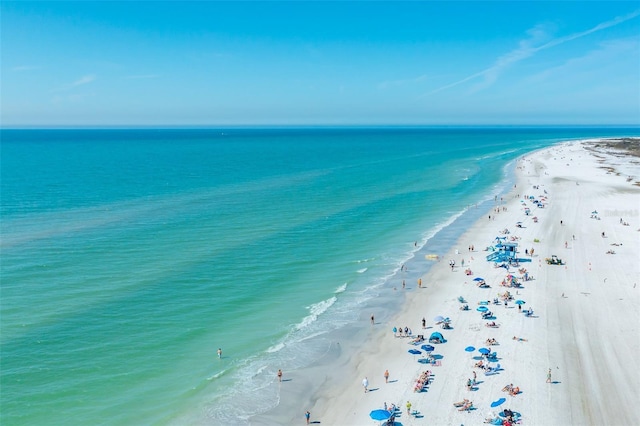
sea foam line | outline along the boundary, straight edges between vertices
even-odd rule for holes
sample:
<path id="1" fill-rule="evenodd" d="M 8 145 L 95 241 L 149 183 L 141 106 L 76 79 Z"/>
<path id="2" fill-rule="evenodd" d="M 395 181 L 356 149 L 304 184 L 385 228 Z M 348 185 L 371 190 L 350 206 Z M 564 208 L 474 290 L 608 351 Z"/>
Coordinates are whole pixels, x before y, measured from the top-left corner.
<path id="1" fill-rule="evenodd" d="M 299 324 L 295 326 L 295 330 L 300 330 L 305 328 L 317 320 L 318 317 L 328 309 L 337 301 L 337 297 L 334 296 L 330 298 L 312 305 L 308 307 L 310 314 L 304 318 Z"/>

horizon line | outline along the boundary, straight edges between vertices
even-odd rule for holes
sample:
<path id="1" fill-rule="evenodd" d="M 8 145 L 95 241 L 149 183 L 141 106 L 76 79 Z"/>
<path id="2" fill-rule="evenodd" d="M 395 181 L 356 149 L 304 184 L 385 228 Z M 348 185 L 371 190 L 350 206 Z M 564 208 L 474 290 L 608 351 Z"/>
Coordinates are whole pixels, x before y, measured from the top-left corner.
<path id="1" fill-rule="evenodd" d="M 105 130 L 162 129 L 202 129 L 230 129 L 249 128 L 260 129 L 329 128 L 449 128 L 456 127 L 479 128 L 508 128 L 583 128 L 640 128 L 640 123 L 600 124 L 547 124 L 543 123 L 533 124 L 500 124 L 496 123 L 484 124 L 465 123 L 453 124 L 250 124 L 214 124 L 192 125 L 175 124 L 157 125 L 136 124 L 128 125 L 121 124 L 105 125 L 74 125 L 70 124 L 54 125 L 34 125 L 0 126 L 0 130 Z"/>

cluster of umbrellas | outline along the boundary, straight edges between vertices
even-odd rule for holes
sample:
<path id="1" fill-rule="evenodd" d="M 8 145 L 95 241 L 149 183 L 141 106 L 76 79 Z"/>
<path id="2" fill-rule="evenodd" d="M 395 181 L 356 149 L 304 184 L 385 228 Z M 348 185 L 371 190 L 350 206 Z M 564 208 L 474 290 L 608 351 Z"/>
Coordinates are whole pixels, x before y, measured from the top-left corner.
<path id="1" fill-rule="evenodd" d="M 490 349 L 486 348 L 481 348 L 477 351 L 484 355 L 486 355 L 490 353 L 491 352 Z M 465 348 L 466 353 L 467 352 L 472 352 L 476 350 L 476 348 L 472 346 L 469 346 Z"/>
<path id="2" fill-rule="evenodd" d="M 432 352 L 435 348 L 431 345 L 426 345 L 426 344 L 421 346 L 421 349 L 426 352 Z M 415 349 L 411 349 L 407 352 L 414 355 L 419 355 L 423 353 L 419 350 Z"/>

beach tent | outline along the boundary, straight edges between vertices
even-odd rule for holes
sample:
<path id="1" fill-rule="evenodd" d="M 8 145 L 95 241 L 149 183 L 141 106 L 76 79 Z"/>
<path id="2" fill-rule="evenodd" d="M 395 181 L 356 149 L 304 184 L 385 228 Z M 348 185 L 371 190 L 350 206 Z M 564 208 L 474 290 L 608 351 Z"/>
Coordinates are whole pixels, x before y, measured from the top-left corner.
<path id="1" fill-rule="evenodd" d="M 441 343 L 445 342 L 445 340 L 441 333 L 437 332 L 433 332 L 430 337 L 429 340 L 430 341 L 433 339 L 438 339 Z"/>

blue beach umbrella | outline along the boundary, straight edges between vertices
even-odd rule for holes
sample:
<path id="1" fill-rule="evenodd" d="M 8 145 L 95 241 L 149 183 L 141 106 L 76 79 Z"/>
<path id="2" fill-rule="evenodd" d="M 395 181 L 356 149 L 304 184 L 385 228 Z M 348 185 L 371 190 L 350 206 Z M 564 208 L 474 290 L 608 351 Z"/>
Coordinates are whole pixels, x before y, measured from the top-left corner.
<path id="1" fill-rule="evenodd" d="M 478 350 L 481 354 L 485 355 L 490 353 L 491 351 L 489 349 L 485 348 L 481 348 Z"/>
<path id="2" fill-rule="evenodd" d="M 515 304 L 520 305 L 522 305 L 526 303 L 526 302 L 522 300 L 519 300 L 515 301 Z"/>
<path id="3" fill-rule="evenodd" d="M 390 418 L 391 414 L 389 411 L 381 409 L 377 409 L 370 412 L 370 417 L 374 420 L 378 421 L 382 421 L 386 420 Z"/>
<path id="4" fill-rule="evenodd" d="M 491 403 L 491 407 L 494 408 L 504 403 L 506 400 L 505 398 L 501 398 Z"/>
<path id="5" fill-rule="evenodd" d="M 485 312 L 488 311 L 488 307 L 483 305 L 477 308 L 477 311 L 481 312 Z"/>
<path id="6" fill-rule="evenodd" d="M 471 346 L 469 346 L 465 348 L 466 353 L 467 352 L 471 352 L 475 351 L 475 347 Z"/>
<path id="7" fill-rule="evenodd" d="M 483 278 L 477 277 L 472 280 L 474 281 L 485 281 Z"/>
<path id="8" fill-rule="evenodd" d="M 411 349 L 407 352 L 412 354 L 414 355 L 418 355 L 422 353 L 422 352 L 416 349 Z"/>
<path id="9" fill-rule="evenodd" d="M 435 348 L 433 346 L 429 345 L 422 345 L 421 348 L 426 352 L 432 352 Z"/>
<path id="10" fill-rule="evenodd" d="M 434 319 L 435 322 L 441 322 L 446 319 L 442 316 L 436 316 Z"/>

